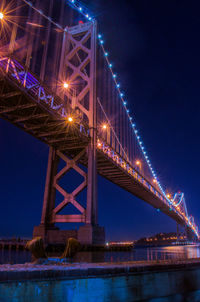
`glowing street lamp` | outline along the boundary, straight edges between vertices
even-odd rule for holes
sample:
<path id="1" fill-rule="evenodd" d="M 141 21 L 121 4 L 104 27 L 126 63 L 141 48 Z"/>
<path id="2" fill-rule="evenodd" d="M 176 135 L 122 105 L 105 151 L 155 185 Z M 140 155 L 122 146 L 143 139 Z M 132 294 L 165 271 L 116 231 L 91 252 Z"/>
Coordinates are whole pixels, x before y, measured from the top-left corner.
<path id="1" fill-rule="evenodd" d="M 102 127 L 105 131 L 107 129 L 107 125 L 105 124 L 104 123 Z"/>
<path id="2" fill-rule="evenodd" d="M 153 182 L 153 183 L 157 183 L 157 181 L 154 177 Z"/>
<path id="3" fill-rule="evenodd" d="M 166 196 L 168 197 L 166 198 L 171 198 L 171 194 L 168 193 Z"/>
<path id="4" fill-rule="evenodd" d="M 4 16 L 4 15 L 1 11 L 0 13 L 0 20 L 3 20 Z"/>

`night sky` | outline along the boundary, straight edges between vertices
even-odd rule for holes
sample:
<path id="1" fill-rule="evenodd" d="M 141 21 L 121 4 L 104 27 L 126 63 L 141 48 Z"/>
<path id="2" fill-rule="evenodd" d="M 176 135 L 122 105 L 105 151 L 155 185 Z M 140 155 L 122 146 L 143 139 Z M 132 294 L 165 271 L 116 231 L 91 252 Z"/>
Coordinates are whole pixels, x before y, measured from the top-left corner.
<path id="1" fill-rule="evenodd" d="M 200 128 L 200 84 L 200 20 L 199 16 L 200 6 L 199 1 L 187 1 L 169 0 L 165 1 L 121 0 L 110 1 L 98 0 L 88 1 L 82 1 L 99 21 L 99 29 L 103 34 L 106 46 L 122 87 L 126 94 L 130 110 L 134 115 L 139 129 L 153 166 L 163 186 L 173 193 L 179 190 L 184 192 L 189 213 L 193 215 L 196 223 L 200 224 L 199 214 L 200 210 L 199 196 L 200 192 L 199 178 L 200 164 L 199 158 L 200 150 L 199 134 Z M 48 147 L 34 138 L 4 121 L 0 119 L 0 198 L 1 202 L 0 221 L 0 237 L 11 236 L 32 236 L 33 225 L 39 225 L 40 221 L 47 163 Z M 152 207 L 104 179 L 99 178 L 99 224 L 106 227 L 106 236 L 108 240 L 133 239 L 161 232 L 176 231 L 176 224 L 172 219 L 157 211 Z"/>

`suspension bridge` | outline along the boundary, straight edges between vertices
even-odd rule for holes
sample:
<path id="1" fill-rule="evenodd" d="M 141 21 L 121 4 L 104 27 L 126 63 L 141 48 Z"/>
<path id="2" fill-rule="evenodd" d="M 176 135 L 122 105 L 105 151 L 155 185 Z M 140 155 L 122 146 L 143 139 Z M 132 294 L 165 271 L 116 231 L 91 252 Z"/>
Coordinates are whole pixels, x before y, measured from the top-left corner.
<path id="1" fill-rule="evenodd" d="M 41 235 L 47 242 L 52 242 L 56 238 L 60 238 L 61 231 L 56 228 L 56 223 L 82 223 L 76 235 L 81 242 L 98 244 L 104 241 L 104 229 L 98 225 L 97 173 L 166 214 L 187 230 L 188 236 L 199 239 L 199 233 L 193 217 L 188 214 L 184 194 L 179 192 L 175 194 L 173 198 L 167 194 L 161 185 L 151 163 L 134 120 L 131 116 L 124 94 L 121 88 L 105 47 L 102 34 L 97 32 L 97 22 L 77 0 L 62 1 L 47 0 L 42 2 L 38 0 L 32 2 L 24 0 L 11 1 L 3 0 L 0 5 L 0 117 L 20 128 L 46 144 L 50 146 L 42 213 L 41 224 L 34 229 L 34 235 Z M 61 184 L 61 179 L 73 169 L 82 177 L 82 182 L 71 192 L 66 191 Z M 78 213 L 63 214 L 62 212 L 71 203 Z M 85 200 L 81 201 L 76 198 L 85 189 L 87 193 Z M 61 160 L 64 165 L 59 169 Z M 60 196 L 59 201 L 56 194 Z"/>

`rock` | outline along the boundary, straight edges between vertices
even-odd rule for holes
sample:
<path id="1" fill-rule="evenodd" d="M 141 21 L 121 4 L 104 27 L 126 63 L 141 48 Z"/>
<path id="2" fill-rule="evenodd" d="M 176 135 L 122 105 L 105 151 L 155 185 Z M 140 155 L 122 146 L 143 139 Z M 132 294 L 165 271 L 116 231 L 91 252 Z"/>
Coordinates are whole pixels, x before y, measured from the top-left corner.
<path id="1" fill-rule="evenodd" d="M 35 238 L 27 242 L 26 247 L 32 254 L 35 259 L 45 258 L 45 259 L 47 258 L 44 247 L 43 240 L 41 237 L 35 237 Z"/>
<path id="2" fill-rule="evenodd" d="M 69 238 L 67 242 L 65 250 L 61 257 L 62 258 L 71 258 L 79 251 L 81 246 L 78 240 L 74 238 Z"/>

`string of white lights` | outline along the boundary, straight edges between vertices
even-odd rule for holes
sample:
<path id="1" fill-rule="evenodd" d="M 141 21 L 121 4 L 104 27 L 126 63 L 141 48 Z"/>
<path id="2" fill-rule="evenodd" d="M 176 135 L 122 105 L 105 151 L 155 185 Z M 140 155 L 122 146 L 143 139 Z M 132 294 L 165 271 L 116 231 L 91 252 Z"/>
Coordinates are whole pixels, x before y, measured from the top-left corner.
<path id="1" fill-rule="evenodd" d="M 109 60 L 108 57 L 108 53 L 105 49 L 103 43 L 104 45 L 104 42 L 101 34 L 98 34 L 98 39 L 101 46 L 109 68 L 116 86 L 116 88 L 118 91 L 120 99 L 121 99 L 124 106 L 130 122 L 135 135 L 144 157 L 151 172 L 153 177 L 155 180 L 161 191 L 170 204 L 171 204 L 171 202 L 168 198 L 159 181 L 154 170 L 153 169 L 150 161 L 141 138 L 138 133 L 138 128 L 137 130 L 136 125 L 133 121 L 133 118 L 131 117 L 130 112 L 128 108 L 126 100 L 124 98 L 124 93 L 120 90 L 120 85 L 117 81 L 117 77 L 116 73 L 114 73 L 112 64 Z M 94 21 L 95 19 L 88 14 L 79 3 L 75 0 L 68 0 L 69 3 L 77 10 L 87 19 L 90 21 Z M 48 16 L 47 16 L 40 10 L 35 7 L 34 6 L 31 1 L 23 0 L 24 2 L 35 10 L 46 19 L 60 29 L 64 30 L 59 24 L 55 22 Z"/>
<path id="2" fill-rule="evenodd" d="M 98 34 L 98 39 L 101 46 L 107 63 L 111 73 L 116 86 L 117 91 L 118 89 L 119 96 L 124 106 L 133 130 L 136 137 L 141 150 L 148 166 L 152 174 L 152 175 L 160 189 L 163 194 L 170 204 L 172 204 L 170 200 L 167 196 L 159 181 L 157 176 L 153 168 L 146 150 L 136 127 L 136 125 L 131 115 L 130 114 L 130 110 L 128 109 L 127 102 L 125 99 L 124 94 L 120 88 L 120 84 L 117 80 L 117 74 L 114 72 L 112 64 L 108 58 L 109 55 L 104 46 L 104 42 L 102 34 Z M 87 11 L 83 8 L 77 0 L 68 0 L 69 3 L 78 11 L 88 20 L 91 21 L 96 21 L 94 20 L 96 19 L 89 15 Z"/>

